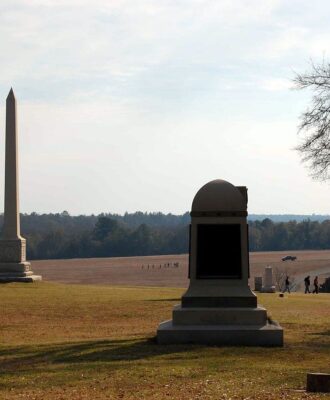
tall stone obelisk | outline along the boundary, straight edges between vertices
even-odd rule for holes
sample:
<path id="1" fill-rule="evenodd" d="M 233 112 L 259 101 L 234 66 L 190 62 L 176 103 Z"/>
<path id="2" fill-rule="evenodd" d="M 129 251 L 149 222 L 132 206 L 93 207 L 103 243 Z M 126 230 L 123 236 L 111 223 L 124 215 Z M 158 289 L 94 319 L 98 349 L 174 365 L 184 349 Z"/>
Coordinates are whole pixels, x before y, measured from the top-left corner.
<path id="1" fill-rule="evenodd" d="M 18 181 L 18 154 L 17 131 L 16 101 L 13 90 L 11 88 L 6 101 L 6 137 L 5 160 L 5 190 L 4 213 L 4 220 L 3 229 L 0 241 L 0 282 L 32 282 L 37 280 L 41 280 L 41 276 L 34 275 L 30 268 L 30 263 L 26 261 L 26 241 L 20 234 L 19 198 Z"/>

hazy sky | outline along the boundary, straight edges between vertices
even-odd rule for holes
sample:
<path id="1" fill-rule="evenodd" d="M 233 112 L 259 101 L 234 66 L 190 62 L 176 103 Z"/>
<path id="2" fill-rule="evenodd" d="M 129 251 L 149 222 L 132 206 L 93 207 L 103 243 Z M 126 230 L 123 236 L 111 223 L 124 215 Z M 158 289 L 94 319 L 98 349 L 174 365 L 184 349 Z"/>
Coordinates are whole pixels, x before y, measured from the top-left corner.
<path id="1" fill-rule="evenodd" d="M 295 72 L 308 70 L 310 57 L 316 61 L 329 58 L 330 36 L 330 1 L 224 0 L 0 0 L 0 165 L 4 166 L 5 99 L 12 85 L 18 100 L 21 212 L 58 212 L 67 210 L 72 214 L 109 212 L 158 211 L 180 213 L 189 210 L 194 194 L 206 182 L 218 178 L 249 187 L 249 213 L 330 213 L 330 183 L 313 182 L 293 148 L 298 144 L 297 128 L 299 116 L 309 102 L 310 94 L 289 89 Z M 0 184 L 3 189 L 4 170 L 0 176 Z"/>

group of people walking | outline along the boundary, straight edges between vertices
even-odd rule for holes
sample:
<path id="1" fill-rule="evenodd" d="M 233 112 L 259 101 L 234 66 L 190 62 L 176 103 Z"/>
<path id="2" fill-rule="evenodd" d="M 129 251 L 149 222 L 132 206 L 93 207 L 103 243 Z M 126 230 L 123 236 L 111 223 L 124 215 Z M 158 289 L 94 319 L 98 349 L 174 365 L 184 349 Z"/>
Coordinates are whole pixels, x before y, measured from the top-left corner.
<path id="1" fill-rule="evenodd" d="M 311 283 L 310 275 L 304 278 L 305 288 L 305 294 L 307 293 L 311 293 L 310 289 Z M 315 276 L 313 283 L 314 285 L 314 289 L 312 293 L 318 294 L 319 292 L 319 287 L 318 276 Z M 290 288 L 291 284 L 290 283 L 289 276 L 287 276 L 285 282 L 285 289 L 283 292 L 283 293 L 287 292 L 290 293 Z"/>
<path id="2" fill-rule="evenodd" d="M 311 282 L 309 274 L 304 280 L 305 286 L 305 294 L 307 293 L 311 293 L 310 288 Z M 318 294 L 319 293 L 319 289 L 318 276 L 316 276 L 313 283 L 314 285 L 314 289 L 312 293 Z"/>

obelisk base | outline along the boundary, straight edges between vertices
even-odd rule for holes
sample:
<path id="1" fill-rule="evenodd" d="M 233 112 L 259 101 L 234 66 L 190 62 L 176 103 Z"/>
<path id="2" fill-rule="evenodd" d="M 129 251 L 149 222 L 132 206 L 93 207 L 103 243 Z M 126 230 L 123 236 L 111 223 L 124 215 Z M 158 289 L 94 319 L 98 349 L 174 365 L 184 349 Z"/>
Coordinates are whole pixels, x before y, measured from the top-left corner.
<path id="1" fill-rule="evenodd" d="M 30 262 L 26 262 L 26 239 L 20 237 L 16 239 L 0 239 L 0 283 L 19 282 L 28 282 L 41 281 L 42 277 L 38 275 L 34 275 L 32 271 Z"/>
<path id="2" fill-rule="evenodd" d="M 39 275 L 34 275 L 31 270 L 29 262 L 21 262 L 19 263 L 7 262 L 5 263 L 0 263 L 0 283 L 20 282 L 24 282 L 29 283 L 36 281 L 41 281 L 43 278 Z"/>

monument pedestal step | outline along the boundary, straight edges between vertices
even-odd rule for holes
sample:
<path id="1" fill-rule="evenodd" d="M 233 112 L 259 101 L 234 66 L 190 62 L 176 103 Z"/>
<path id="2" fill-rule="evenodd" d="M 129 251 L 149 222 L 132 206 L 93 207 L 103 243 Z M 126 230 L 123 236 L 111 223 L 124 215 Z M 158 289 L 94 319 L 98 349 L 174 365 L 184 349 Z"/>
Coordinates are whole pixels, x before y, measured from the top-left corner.
<path id="1" fill-rule="evenodd" d="M 0 283 L 21 282 L 28 282 L 41 281 L 42 277 L 38 275 L 34 275 L 33 271 L 31 271 L 30 264 L 29 262 L 21 262 L 19 263 L 0 263 Z"/>
<path id="2" fill-rule="evenodd" d="M 23 275 L 7 275 L 1 274 L 0 277 L 0 283 L 4 283 L 19 282 L 29 283 L 37 281 L 42 281 L 42 276 L 36 275 L 27 275 L 29 274 Z"/>
<path id="3" fill-rule="evenodd" d="M 23 261 L 25 262 L 0 262 L 0 275 L 3 274 L 11 275 L 12 274 L 16 275 L 17 274 L 23 274 L 32 273 L 31 270 L 31 265 L 29 262 Z"/>
<path id="4" fill-rule="evenodd" d="M 200 344 L 211 345 L 246 346 L 283 346 L 283 329 L 278 325 L 270 323 L 263 325 L 173 325 L 173 321 L 169 320 L 160 324 L 157 333 L 157 340 L 159 344 Z"/>
<path id="5" fill-rule="evenodd" d="M 267 314 L 266 309 L 261 307 L 249 308 L 207 308 L 203 307 L 195 308 L 186 308 L 178 305 L 173 308 L 173 323 L 175 326 L 180 325 L 258 325 L 258 326 L 267 324 Z"/>

